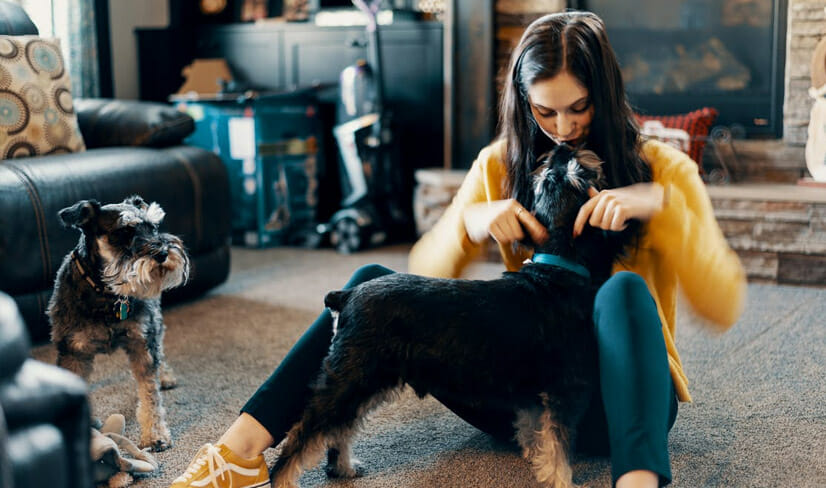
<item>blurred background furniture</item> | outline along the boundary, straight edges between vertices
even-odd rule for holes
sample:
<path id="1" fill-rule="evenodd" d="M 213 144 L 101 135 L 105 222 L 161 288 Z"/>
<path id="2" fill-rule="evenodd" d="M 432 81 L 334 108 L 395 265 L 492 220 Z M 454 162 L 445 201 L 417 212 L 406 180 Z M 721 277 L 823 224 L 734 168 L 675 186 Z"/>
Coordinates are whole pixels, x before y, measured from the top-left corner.
<path id="1" fill-rule="evenodd" d="M 315 87 L 319 105 L 319 115 L 326 136 L 323 142 L 324 158 L 318 161 L 319 204 L 317 210 L 318 222 L 322 223 L 340 208 L 338 199 L 332 197 L 329 204 L 322 199 L 341 192 L 339 182 L 339 152 L 332 129 L 335 124 L 335 107 L 339 94 L 339 80 L 343 70 L 361 60 L 369 59 L 369 39 L 364 24 L 357 21 L 358 11 L 349 0 L 309 4 L 309 17 L 300 22 L 287 22 L 281 17 L 273 18 L 279 11 L 270 9 L 270 18 L 246 23 L 227 10 L 223 16 L 209 18 L 200 14 L 194 2 L 169 1 L 170 14 L 167 28 L 136 28 L 140 98 L 146 101 L 166 101 L 184 85 L 183 70 L 194 61 L 225 59 L 235 81 L 245 87 L 262 92 L 287 92 Z M 394 8 L 381 12 L 392 15 L 382 22 L 380 48 L 384 83 L 383 98 L 388 114 L 384 125 L 393 133 L 394 167 L 399 170 L 401 185 L 393 191 L 404 205 L 403 210 L 407 219 L 405 238 L 412 237 L 412 198 L 415 169 L 442 165 L 444 144 L 443 98 L 443 23 L 410 8 L 398 9 L 404 2 L 385 2 L 385 6 Z"/>
<path id="2" fill-rule="evenodd" d="M 81 378 L 63 369 L 30 358 L 29 341 L 24 323 L 12 298 L 0 291 L 0 488 L 32 488 L 37 487 L 66 488 L 91 486 L 89 448 L 90 416 L 86 385 Z"/>

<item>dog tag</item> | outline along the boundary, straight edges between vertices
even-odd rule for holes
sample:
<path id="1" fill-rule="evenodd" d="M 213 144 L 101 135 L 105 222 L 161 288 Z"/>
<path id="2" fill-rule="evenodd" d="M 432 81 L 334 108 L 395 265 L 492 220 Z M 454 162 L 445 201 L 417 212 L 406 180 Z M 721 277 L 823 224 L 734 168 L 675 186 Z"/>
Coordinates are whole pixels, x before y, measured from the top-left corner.
<path id="1" fill-rule="evenodd" d="M 116 303 L 116 315 L 119 320 L 124 320 L 128 317 L 129 307 L 128 301 L 120 299 Z"/>

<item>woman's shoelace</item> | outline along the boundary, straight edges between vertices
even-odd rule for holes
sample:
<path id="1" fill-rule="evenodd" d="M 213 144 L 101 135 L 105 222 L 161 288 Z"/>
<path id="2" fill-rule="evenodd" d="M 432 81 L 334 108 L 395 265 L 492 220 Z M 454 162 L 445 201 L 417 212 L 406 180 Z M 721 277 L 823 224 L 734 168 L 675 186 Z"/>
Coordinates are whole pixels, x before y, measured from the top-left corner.
<path id="1" fill-rule="evenodd" d="M 216 471 L 220 470 L 228 463 L 221 455 L 219 449 L 211 443 L 207 443 L 200 449 L 193 459 L 186 471 L 182 476 L 175 480 L 174 482 L 185 481 L 192 477 L 198 469 L 199 469 L 206 463 L 209 470 L 209 477 L 212 485 L 216 488 L 220 488 L 217 482 Z M 220 477 L 228 476 L 228 472 L 225 471 L 221 472 Z M 232 479 L 228 478 L 230 483 L 229 488 L 232 488 Z"/>

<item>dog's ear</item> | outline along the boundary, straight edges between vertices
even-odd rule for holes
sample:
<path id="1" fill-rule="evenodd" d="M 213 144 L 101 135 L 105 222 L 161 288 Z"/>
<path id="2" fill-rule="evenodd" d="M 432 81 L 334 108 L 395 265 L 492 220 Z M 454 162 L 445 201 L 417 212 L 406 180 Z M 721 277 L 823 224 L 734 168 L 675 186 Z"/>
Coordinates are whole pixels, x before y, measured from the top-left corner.
<path id="1" fill-rule="evenodd" d="M 584 149 L 578 149 L 575 154 L 574 157 L 581 166 L 592 173 L 592 179 L 599 185 L 593 185 L 600 189 L 604 181 L 603 161 L 601 159 L 597 154 L 592 151 Z"/>
<path id="2" fill-rule="evenodd" d="M 58 212 L 59 217 L 64 226 L 81 229 L 100 214 L 101 204 L 96 200 L 91 200 L 82 200 L 69 207 L 63 209 Z"/>
<path id="3" fill-rule="evenodd" d="M 575 152 L 574 157 L 579 163 L 581 165 L 586 168 L 597 172 L 601 174 L 603 161 L 601 159 L 597 154 L 590 150 L 584 149 L 580 149 Z"/>
<path id="4" fill-rule="evenodd" d="M 153 201 L 145 210 L 146 214 L 146 219 L 150 222 L 156 225 L 160 225 L 163 220 L 165 216 L 165 212 L 159 204 Z"/>
<path id="5" fill-rule="evenodd" d="M 143 198 L 137 195 L 133 195 L 126 198 L 123 203 L 129 204 L 139 208 L 145 211 L 150 207 Z"/>

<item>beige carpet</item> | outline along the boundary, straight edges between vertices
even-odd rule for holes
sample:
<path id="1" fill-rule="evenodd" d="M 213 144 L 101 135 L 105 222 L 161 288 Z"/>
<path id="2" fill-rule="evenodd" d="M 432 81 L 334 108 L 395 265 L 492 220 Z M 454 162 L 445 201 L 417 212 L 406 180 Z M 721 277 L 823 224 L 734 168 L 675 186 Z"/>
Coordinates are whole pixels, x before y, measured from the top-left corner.
<path id="1" fill-rule="evenodd" d="M 681 313 L 678 339 L 696 402 L 682 406 L 670 442 L 676 487 L 826 487 L 826 361 L 826 331 L 821 320 L 826 313 L 826 291 L 814 289 L 751 285 L 748 310 L 738 325 L 722 337 L 712 336 Z M 321 310 L 323 294 L 342 285 L 359 265 L 376 262 L 397 270 L 405 270 L 407 246 L 398 246 L 343 257 L 330 250 L 277 249 L 263 250 L 234 249 L 230 280 L 199 300 L 165 309 L 167 356 L 179 379 L 179 387 L 163 393 L 175 446 L 157 455 L 163 467 L 157 475 L 141 479 L 136 487 L 165 487 L 182 472 L 202 442 L 214 441 L 235 418 L 239 409 Z M 354 453 L 366 464 L 367 476 L 355 481 L 328 482 L 319 468 L 302 477 L 303 486 L 370 488 L 534 487 L 530 470 L 516 453 L 496 444 L 431 399 L 421 401 L 407 393 L 402 400 L 377 410 L 354 445 Z M 122 353 L 97 359 L 89 393 L 95 415 L 101 419 L 116 411 L 127 416 L 127 436 L 137 439 L 134 384 Z M 593 486 L 609 486 L 609 465 L 606 459 L 583 459 L 575 464 L 575 479 Z M 473 266 L 471 277 L 495 277 L 501 267 L 488 263 Z M 33 351 L 36 358 L 54 363 L 55 354 L 52 346 L 40 346 Z"/>

